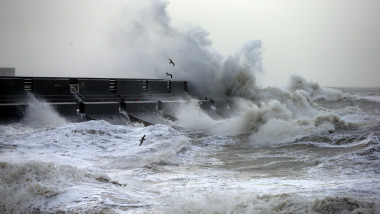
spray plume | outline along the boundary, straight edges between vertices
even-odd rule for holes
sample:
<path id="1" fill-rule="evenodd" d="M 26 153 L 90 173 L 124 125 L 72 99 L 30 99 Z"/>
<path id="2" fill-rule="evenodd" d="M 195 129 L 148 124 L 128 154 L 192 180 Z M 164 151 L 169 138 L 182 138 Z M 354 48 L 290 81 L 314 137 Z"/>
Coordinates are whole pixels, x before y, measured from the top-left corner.
<path id="1" fill-rule="evenodd" d="M 28 101 L 27 99 L 28 106 L 25 112 L 24 118 L 21 121 L 21 123 L 25 124 L 32 127 L 39 128 L 49 128 L 56 127 L 64 125 L 68 123 L 65 119 L 60 116 L 50 104 L 36 98 L 33 94 L 29 93 L 28 94 Z"/>
<path id="2" fill-rule="evenodd" d="M 13 25 L 10 31 L 3 34 L 0 45 L 11 51 L 0 51 L 0 64 L 15 67 L 18 75 L 99 77 L 140 78 L 165 78 L 165 72 L 172 73 L 176 80 L 187 80 L 195 91 L 209 96 L 234 95 L 245 95 L 252 96 L 254 91 L 255 79 L 252 72 L 261 70 L 261 59 L 260 55 L 261 43 L 257 41 L 250 42 L 243 48 L 241 52 L 224 60 L 212 47 L 206 31 L 199 27 L 192 27 L 183 31 L 179 31 L 170 25 L 170 19 L 166 10 L 168 3 L 162 1 L 150 0 L 128 1 L 116 0 L 111 2 L 103 0 L 96 1 L 84 0 L 78 2 L 73 0 L 61 1 L 38 0 L 31 2 L 16 0 L 3 5 L 0 10 L 6 21 L 0 24 L 1 29 L 10 29 L 7 25 Z M 168 63 L 167 58 L 172 58 L 176 63 L 175 68 Z M 17 16 L 8 12 L 18 10 Z"/>
<path id="3" fill-rule="evenodd" d="M 262 72 L 261 41 L 250 41 L 238 52 L 225 59 L 213 49 L 207 31 L 199 27 L 192 27 L 185 30 L 179 30 L 172 27 L 166 10 L 168 3 L 158 0 L 123 1 L 119 0 L 109 1 L 101 0 L 97 1 L 83 0 L 79 2 L 74 0 L 60 1 L 37 0 L 30 2 L 17 0 L 5 5 L 22 9 L 23 20 L 14 24 L 14 31 L 4 35 L 1 45 L 11 52 L 0 52 L 0 64 L 3 64 L 1 60 L 12 62 L 22 76 L 33 74 L 44 76 L 74 76 L 136 78 L 164 78 L 167 72 L 173 74 L 173 80 L 187 80 L 192 93 L 199 95 L 219 98 L 232 97 L 233 113 L 229 119 L 217 121 L 194 112 L 189 120 L 189 111 L 179 111 L 177 116 L 185 127 L 199 127 L 200 122 L 208 130 L 215 134 L 228 134 L 233 135 L 250 132 L 255 133 L 254 141 L 261 141 L 271 139 L 279 139 L 286 133 L 293 133 L 288 137 L 293 137 L 311 128 L 320 132 L 331 131 L 335 126 L 325 125 L 316 127 L 315 122 L 320 116 L 321 112 L 312 101 L 325 94 L 332 94 L 315 83 L 310 83 L 300 77 L 293 77 L 288 90 L 273 88 L 259 88 L 256 83 L 255 73 Z M 3 16 L 11 15 L 3 6 L 0 12 Z M 173 59 L 175 67 L 168 63 L 168 58 Z M 12 35 L 27 35 L 23 38 L 19 37 L 13 38 Z M 267 131 L 273 129 L 281 130 L 277 133 Z M 296 131 L 288 130 L 300 126 Z M 28 26 L 29 31 L 25 31 L 25 26 Z"/>

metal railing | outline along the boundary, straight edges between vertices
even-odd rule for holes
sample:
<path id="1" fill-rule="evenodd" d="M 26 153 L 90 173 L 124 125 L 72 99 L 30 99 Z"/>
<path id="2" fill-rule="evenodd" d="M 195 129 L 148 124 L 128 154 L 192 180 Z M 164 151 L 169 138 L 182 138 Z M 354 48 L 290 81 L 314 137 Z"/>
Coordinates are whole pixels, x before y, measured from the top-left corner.
<path id="1" fill-rule="evenodd" d="M 80 95 L 79 88 L 79 84 L 70 84 L 70 93 L 75 95 L 73 96 L 80 102 L 85 101 L 85 97 L 81 94 Z"/>

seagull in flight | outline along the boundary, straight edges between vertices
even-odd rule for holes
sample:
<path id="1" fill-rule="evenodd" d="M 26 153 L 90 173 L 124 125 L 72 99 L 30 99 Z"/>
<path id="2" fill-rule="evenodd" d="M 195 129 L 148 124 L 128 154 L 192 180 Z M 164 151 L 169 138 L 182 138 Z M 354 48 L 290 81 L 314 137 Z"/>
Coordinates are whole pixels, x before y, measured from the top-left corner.
<path id="1" fill-rule="evenodd" d="M 145 136 L 147 135 L 145 135 L 140 139 L 140 143 L 139 145 L 140 147 L 145 139 Z"/>
<path id="2" fill-rule="evenodd" d="M 167 72 L 166 71 L 166 76 L 170 76 L 170 78 L 172 78 L 172 74 L 171 74 Z"/>
<path id="3" fill-rule="evenodd" d="M 173 61 L 171 61 L 173 60 L 169 58 L 169 64 L 172 64 L 174 68 L 175 65 Z"/>

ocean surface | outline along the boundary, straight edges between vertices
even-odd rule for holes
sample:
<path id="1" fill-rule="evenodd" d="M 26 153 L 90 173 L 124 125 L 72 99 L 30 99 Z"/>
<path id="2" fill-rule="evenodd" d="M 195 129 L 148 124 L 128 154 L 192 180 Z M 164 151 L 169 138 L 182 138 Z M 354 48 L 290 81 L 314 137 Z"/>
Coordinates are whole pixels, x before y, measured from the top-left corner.
<path id="1" fill-rule="evenodd" d="M 140 124 L 113 125 L 104 121 L 90 121 L 79 123 L 70 123 L 53 111 L 49 105 L 40 100 L 31 101 L 29 111 L 21 122 L 0 126 L 0 213 L 380 213 L 380 88 L 324 88 L 295 84 L 288 89 L 270 88 L 258 90 L 254 98 L 231 98 L 231 105 L 227 106 L 222 119 L 214 119 L 194 105 L 182 106 L 177 112 L 178 121 L 160 125 L 144 126 Z M 140 147 L 139 140 L 144 134 L 147 138 Z"/>

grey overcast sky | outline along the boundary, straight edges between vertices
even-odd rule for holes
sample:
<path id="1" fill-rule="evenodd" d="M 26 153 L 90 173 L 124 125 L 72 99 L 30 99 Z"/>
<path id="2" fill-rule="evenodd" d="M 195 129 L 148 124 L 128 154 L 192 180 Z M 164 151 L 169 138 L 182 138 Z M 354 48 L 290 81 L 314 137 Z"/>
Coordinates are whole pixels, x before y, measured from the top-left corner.
<path id="1" fill-rule="evenodd" d="M 296 74 L 325 86 L 359 86 L 380 87 L 380 0 L 233 0 L 169 0 L 168 13 L 172 18 L 172 25 L 177 26 L 189 24 L 196 24 L 202 26 L 210 33 L 209 37 L 215 48 L 225 55 L 233 54 L 244 42 L 253 39 L 261 40 L 263 44 L 263 64 L 265 72 L 264 80 L 267 84 L 284 85 L 288 79 L 289 75 Z"/>
<path id="2" fill-rule="evenodd" d="M 202 0 L 169 0 L 163 2 L 155 0 L 0 0 L 0 67 L 16 67 L 17 75 L 120 77 L 150 77 L 141 72 L 117 74 L 112 72 L 127 68 L 133 71 L 133 66 L 127 62 L 133 63 L 132 55 L 137 52 L 113 51 L 118 48 L 123 47 L 127 49 L 132 46 L 122 46 L 120 42 L 104 42 L 113 38 L 118 41 L 122 37 L 128 40 L 131 35 L 130 31 L 124 36 L 119 32 L 128 31 L 121 26 L 127 23 L 134 25 L 134 29 L 143 26 L 143 22 L 159 22 L 148 26 L 155 29 L 145 32 L 144 37 L 152 40 L 151 31 L 155 33 L 164 28 L 167 22 L 169 26 L 180 31 L 189 27 L 199 26 L 209 33 L 208 39 L 212 42 L 212 47 L 225 57 L 233 55 L 250 40 L 261 40 L 264 72 L 259 80 L 266 85 L 281 86 L 287 83 L 291 75 L 295 74 L 325 86 L 380 87 L 380 0 Z M 156 14 L 136 15 L 136 8 L 142 8 L 158 4 Z M 146 54 L 139 50 L 138 57 Z M 148 56 L 152 56 L 157 50 L 151 51 Z M 152 45 L 146 49 L 153 49 Z"/>

